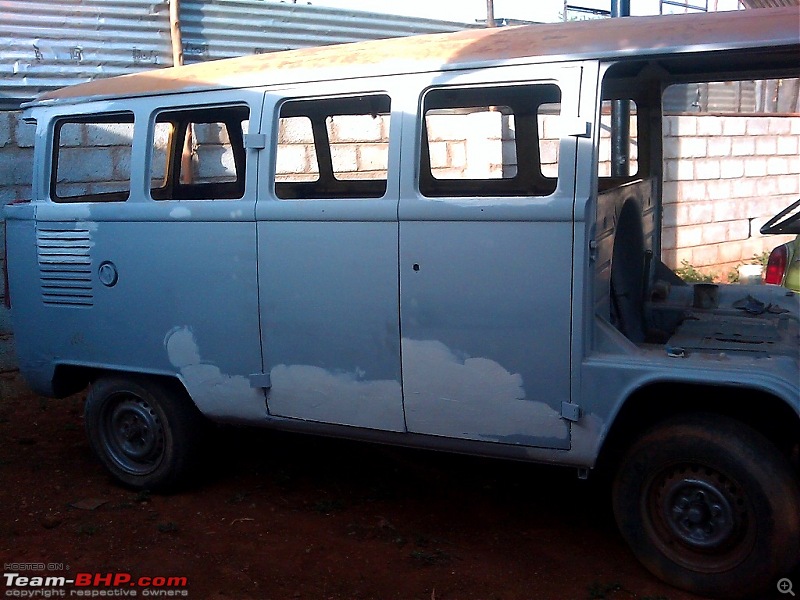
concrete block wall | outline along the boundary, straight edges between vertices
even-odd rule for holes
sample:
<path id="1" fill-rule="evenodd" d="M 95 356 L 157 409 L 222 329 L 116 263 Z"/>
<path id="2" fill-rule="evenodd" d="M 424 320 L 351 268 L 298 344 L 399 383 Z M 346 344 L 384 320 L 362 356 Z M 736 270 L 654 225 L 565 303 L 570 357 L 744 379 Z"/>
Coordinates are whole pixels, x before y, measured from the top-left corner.
<path id="1" fill-rule="evenodd" d="M 331 119 L 328 130 L 334 173 L 338 179 L 385 179 L 388 167 L 388 150 L 389 120 L 387 115 L 337 115 Z M 305 117 L 281 118 L 276 161 L 276 180 L 281 181 L 306 181 L 316 179 L 319 173 L 310 121 Z"/>
<path id="2" fill-rule="evenodd" d="M 33 146 L 35 127 L 22 121 L 18 111 L 8 112 L 0 111 L 0 207 L 19 199 L 31 199 Z M 16 365 L 10 316 L 4 305 L 6 291 L 4 283 L 0 277 L 0 373 L 15 369 Z M 4 227 L 0 227 L 0 250 L 4 247 Z M 0 251 L 0 269 L 2 271 L 4 257 Z"/>
<path id="3" fill-rule="evenodd" d="M 0 111 L 0 207 L 19 199 L 31 199 L 31 191 L 33 150 L 35 126 L 28 124 L 21 120 L 19 111 Z M 3 242 L 3 228 L 0 228 L 0 249 Z M 5 295 L 5 290 L 0 285 L 0 296 Z"/>
<path id="4" fill-rule="evenodd" d="M 723 276 L 740 264 L 750 262 L 753 258 L 788 240 L 792 236 L 761 236 L 759 230 L 765 221 L 800 197 L 800 116 L 742 116 L 678 115 L 667 117 L 664 123 L 664 227 L 662 243 L 663 258 L 670 267 L 679 267 L 685 262 L 708 272 Z"/>
<path id="5" fill-rule="evenodd" d="M 57 173 L 55 190 L 59 197 L 77 197 L 87 194 L 95 194 L 125 190 L 129 189 L 133 132 L 133 123 L 73 123 L 64 123 L 60 130 Z"/>

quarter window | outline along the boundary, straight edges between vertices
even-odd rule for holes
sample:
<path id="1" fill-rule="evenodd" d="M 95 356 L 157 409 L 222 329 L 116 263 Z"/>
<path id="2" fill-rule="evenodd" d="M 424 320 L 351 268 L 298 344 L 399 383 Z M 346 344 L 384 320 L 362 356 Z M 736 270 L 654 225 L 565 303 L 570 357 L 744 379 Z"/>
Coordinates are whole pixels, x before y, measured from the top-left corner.
<path id="1" fill-rule="evenodd" d="M 603 100 L 601 108 L 598 173 L 600 178 L 632 178 L 638 174 L 638 127 L 636 103 L 631 99 L 614 100 Z M 616 151 L 612 152 L 612 146 L 615 139 L 623 145 Z M 615 116 L 615 111 L 619 111 L 619 116 Z"/>
<path id="2" fill-rule="evenodd" d="M 134 116 L 130 113 L 64 119 L 55 123 L 54 138 L 53 166 L 50 186 L 50 195 L 54 202 L 115 202 L 128 200 L 130 193 L 130 176 L 131 154 L 134 126 Z"/>

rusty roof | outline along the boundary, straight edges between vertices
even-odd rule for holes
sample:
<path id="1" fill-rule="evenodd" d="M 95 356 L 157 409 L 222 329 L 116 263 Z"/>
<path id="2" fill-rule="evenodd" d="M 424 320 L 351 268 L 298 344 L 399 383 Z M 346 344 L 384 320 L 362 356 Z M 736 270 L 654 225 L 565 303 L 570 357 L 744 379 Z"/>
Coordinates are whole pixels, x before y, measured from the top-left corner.
<path id="1" fill-rule="evenodd" d="M 338 79 L 378 73 L 385 74 L 447 70 L 507 61 L 531 61 L 595 58 L 615 58 L 655 56 L 689 52 L 755 48 L 800 47 L 797 7 L 699 14 L 639 17 L 470 30 L 291 50 L 156 70 L 94 81 L 43 94 L 39 101 L 73 101 L 79 99 L 104 98 Z"/>

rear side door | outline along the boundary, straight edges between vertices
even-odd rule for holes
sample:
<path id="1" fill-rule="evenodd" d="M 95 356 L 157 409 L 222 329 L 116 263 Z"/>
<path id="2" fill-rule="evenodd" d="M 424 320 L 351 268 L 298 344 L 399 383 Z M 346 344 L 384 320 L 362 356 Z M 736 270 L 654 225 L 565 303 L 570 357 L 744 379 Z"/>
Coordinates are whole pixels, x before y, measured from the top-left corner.
<path id="1" fill-rule="evenodd" d="M 563 128 L 565 121 L 578 122 L 581 68 L 538 66 L 506 68 L 465 73 L 426 87 L 416 101 L 418 115 L 410 112 L 404 128 L 403 171 L 399 212 L 402 351 L 404 406 L 409 432 L 527 446 L 570 448 L 570 422 L 561 416 L 570 409 L 570 374 L 573 225 L 576 142 Z"/>
<path id="2" fill-rule="evenodd" d="M 269 415 L 380 430 L 404 431 L 400 370 L 397 193 L 400 118 L 387 91 L 368 83 L 348 82 L 346 86 L 327 83 L 328 93 L 321 93 L 320 84 L 266 97 L 262 130 L 278 132 L 262 174 L 257 209 L 260 308 L 264 385 L 269 388 L 267 400 Z"/>

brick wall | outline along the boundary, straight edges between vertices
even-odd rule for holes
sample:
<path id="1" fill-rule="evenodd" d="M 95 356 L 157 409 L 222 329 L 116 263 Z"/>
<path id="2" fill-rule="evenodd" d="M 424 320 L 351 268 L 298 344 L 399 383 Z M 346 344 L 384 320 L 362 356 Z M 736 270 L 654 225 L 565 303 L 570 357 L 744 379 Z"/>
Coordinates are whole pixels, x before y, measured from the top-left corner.
<path id="1" fill-rule="evenodd" d="M 16 199 L 30 199 L 31 193 L 33 143 L 35 127 L 21 121 L 19 112 L 0 112 L 0 207 Z M 10 316 L 2 304 L 6 293 L 4 283 L 0 277 L 0 373 L 15 369 L 16 365 Z M 4 228 L 0 226 L 0 250 L 4 243 Z M 0 251 L 0 269 L 2 269 L 3 256 Z"/>
<path id="2" fill-rule="evenodd" d="M 682 261 L 721 274 L 790 238 L 786 236 L 761 236 L 757 231 L 767 219 L 800 197 L 800 116 L 681 116 L 667 116 L 664 125 L 664 229 L 662 249 L 665 260 L 671 267 L 680 266 Z"/>
<path id="3" fill-rule="evenodd" d="M 17 199 L 30 199 L 32 174 L 33 146 L 35 127 L 22 121 L 19 112 L 6 112 L 0 111 L 0 208 L 5 205 Z M 0 250 L 4 243 L 4 228 L 0 227 Z M 5 294 L 4 286 L 0 279 L 0 299 L 4 298 Z M 2 253 L 0 253 L 0 268 L 2 268 Z M 0 319 L 0 334 L 2 334 L 2 319 Z"/>

